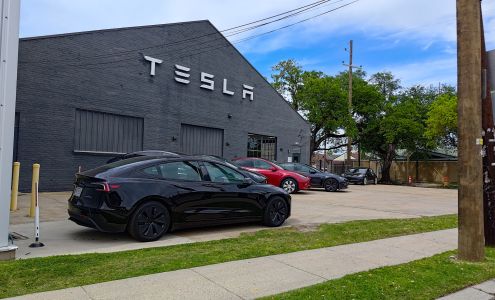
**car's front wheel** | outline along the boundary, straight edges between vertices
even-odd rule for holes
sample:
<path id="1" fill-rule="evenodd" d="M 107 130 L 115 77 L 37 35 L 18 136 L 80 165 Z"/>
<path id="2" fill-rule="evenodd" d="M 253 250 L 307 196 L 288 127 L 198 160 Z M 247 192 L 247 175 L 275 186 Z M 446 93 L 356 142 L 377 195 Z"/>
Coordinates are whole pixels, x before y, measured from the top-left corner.
<path id="1" fill-rule="evenodd" d="M 142 204 L 138 207 L 132 215 L 128 225 L 128 232 L 133 238 L 139 241 L 146 242 L 158 240 L 169 228 L 170 222 L 170 216 L 166 207 L 162 204 L 156 201 L 150 201 Z"/>
<path id="2" fill-rule="evenodd" d="M 281 184 L 281 188 L 285 190 L 286 192 L 290 194 L 296 192 L 298 189 L 297 183 L 294 179 L 290 178 L 287 178 L 283 180 Z"/>
<path id="3" fill-rule="evenodd" d="M 289 210 L 287 202 L 281 197 L 276 196 L 270 199 L 266 207 L 264 214 L 263 224 L 267 226 L 273 227 L 277 227 L 283 224 L 287 218 Z"/>
<path id="4" fill-rule="evenodd" d="M 338 190 L 338 187 L 339 185 L 337 180 L 332 178 L 328 178 L 330 179 L 325 180 L 324 185 L 325 190 L 328 192 L 334 192 Z"/>

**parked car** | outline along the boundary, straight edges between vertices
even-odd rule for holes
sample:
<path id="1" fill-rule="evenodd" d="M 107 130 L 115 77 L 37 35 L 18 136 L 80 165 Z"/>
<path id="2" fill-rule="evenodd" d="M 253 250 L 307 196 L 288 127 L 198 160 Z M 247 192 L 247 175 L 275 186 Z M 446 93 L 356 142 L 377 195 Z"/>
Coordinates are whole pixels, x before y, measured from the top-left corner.
<path id="1" fill-rule="evenodd" d="M 192 156 L 153 158 L 142 156 L 119 161 L 77 174 L 74 190 L 68 202 L 69 219 L 82 226 L 91 227 L 104 232 L 127 232 L 138 241 L 151 241 L 159 239 L 167 231 L 179 228 L 245 222 L 261 222 L 267 226 L 281 226 L 290 215 L 291 209 L 291 196 L 282 189 L 268 184 L 259 184 L 230 166 L 215 160 Z"/>
<path id="2" fill-rule="evenodd" d="M 327 172 L 323 172 L 317 169 L 307 165 L 299 163 L 281 163 L 280 166 L 286 170 L 294 171 L 303 175 L 310 178 L 311 187 L 315 187 L 322 188 L 329 192 L 334 192 L 340 190 L 347 189 L 348 185 L 348 180 L 338 175 L 331 173 Z"/>
<path id="3" fill-rule="evenodd" d="M 370 168 L 364 167 L 359 167 L 355 168 L 352 168 L 348 170 L 343 174 L 342 173 L 342 177 L 346 178 L 349 182 L 356 184 L 357 183 L 361 184 L 366 185 L 369 183 L 377 184 L 378 180 L 376 173 Z"/>
<path id="4" fill-rule="evenodd" d="M 286 192 L 291 193 L 310 188 L 310 178 L 295 172 L 286 170 L 274 163 L 260 158 L 237 158 L 232 161 L 237 165 L 247 170 L 260 173 L 266 177 L 269 184 L 283 188 Z"/>
<path id="5" fill-rule="evenodd" d="M 183 154 L 168 151 L 156 150 L 143 150 L 145 151 L 140 151 L 127 153 L 125 154 L 119 155 L 108 160 L 107 163 L 112 163 L 121 160 L 142 156 L 151 156 L 156 157 L 160 156 L 165 157 L 179 157 Z"/>
<path id="6" fill-rule="evenodd" d="M 177 157 L 186 156 L 186 154 L 179 153 L 167 151 L 155 150 L 144 150 L 146 151 L 141 151 L 129 153 L 115 157 L 107 161 L 107 163 L 111 163 L 117 161 L 135 157 L 143 156 L 156 157 Z M 215 159 L 225 163 L 229 164 L 229 166 L 236 169 L 240 172 L 249 177 L 258 183 L 267 183 L 267 178 L 259 173 L 246 170 L 242 169 L 237 166 L 233 165 L 230 161 L 222 157 L 213 155 L 204 155 L 205 158 Z"/>
<path id="7" fill-rule="evenodd" d="M 230 161 L 222 157 L 213 155 L 204 155 L 203 157 L 221 161 L 222 162 L 233 168 L 234 168 L 245 175 L 249 177 L 258 183 L 267 183 L 267 177 L 257 172 L 247 170 L 240 167 L 234 164 Z"/>

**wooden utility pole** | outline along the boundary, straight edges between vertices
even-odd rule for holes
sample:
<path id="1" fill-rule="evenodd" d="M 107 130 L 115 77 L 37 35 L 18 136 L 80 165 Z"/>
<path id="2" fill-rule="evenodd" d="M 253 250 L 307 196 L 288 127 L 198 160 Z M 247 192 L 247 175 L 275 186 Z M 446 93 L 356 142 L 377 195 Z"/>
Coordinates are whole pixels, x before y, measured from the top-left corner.
<path id="1" fill-rule="evenodd" d="M 352 83 L 353 85 L 352 78 L 353 80 L 352 73 L 353 46 L 353 42 L 354 41 L 350 40 L 349 45 L 349 70 L 348 72 L 349 78 L 348 99 L 349 113 L 352 118 Z M 347 154 L 347 159 L 349 164 L 353 163 L 352 162 L 352 140 L 350 136 L 351 135 L 348 135 Z"/>
<path id="2" fill-rule="evenodd" d="M 348 90 L 348 108 L 351 119 L 352 117 L 352 100 L 353 94 L 352 96 L 353 78 L 353 68 L 359 68 L 361 67 L 354 66 L 353 63 L 353 40 L 349 40 L 349 64 L 342 63 L 344 64 L 342 65 L 348 66 L 349 85 Z M 347 159 L 348 163 L 352 168 L 352 139 L 348 134 L 347 153 Z"/>
<path id="3" fill-rule="evenodd" d="M 481 55 L 480 0 L 457 0 L 458 86 L 458 127 L 459 135 L 458 152 L 459 183 L 458 198 L 459 224 L 458 255 L 459 259 L 471 261 L 480 261 L 484 259 L 483 197 L 482 148 L 481 135 L 482 137 L 481 108 Z"/>
<path id="4" fill-rule="evenodd" d="M 494 130 L 494 122 L 492 106 L 491 87 L 490 83 L 492 74 L 489 69 L 488 58 L 486 50 L 484 30 L 482 13 L 480 7 L 481 55 L 482 79 L 482 128 L 484 133 L 483 138 L 483 150 L 484 154 L 483 159 L 483 172 L 484 182 L 483 181 L 484 224 L 485 246 L 495 246 L 495 154 L 494 143 L 495 139 Z"/>

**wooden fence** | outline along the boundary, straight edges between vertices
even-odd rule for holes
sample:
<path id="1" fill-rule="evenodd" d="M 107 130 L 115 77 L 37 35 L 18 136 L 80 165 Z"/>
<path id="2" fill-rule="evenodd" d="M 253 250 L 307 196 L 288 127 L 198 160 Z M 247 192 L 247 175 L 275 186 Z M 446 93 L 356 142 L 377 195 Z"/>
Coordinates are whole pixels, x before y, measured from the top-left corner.
<path id="1" fill-rule="evenodd" d="M 445 180 L 451 183 L 458 183 L 458 174 L 457 161 L 394 161 L 391 166 L 390 173 L 391 180 L 402 183 L 407 183 L 410 175 L 412 178 L 413 182 L 424 183 L 443 183 Z M 350 168 L 359 166 L 372 168 L 378 175 L 378 178 L 381 178 L 381 164 L 377 161 L 362 160 L 359 165 L 357 161 L 353 161 L 352 166 L 346 164 L 342 161 L 333 161 L 326 166 L 326 169 L 332 173 L 341 174 L 346 170 Z"/>

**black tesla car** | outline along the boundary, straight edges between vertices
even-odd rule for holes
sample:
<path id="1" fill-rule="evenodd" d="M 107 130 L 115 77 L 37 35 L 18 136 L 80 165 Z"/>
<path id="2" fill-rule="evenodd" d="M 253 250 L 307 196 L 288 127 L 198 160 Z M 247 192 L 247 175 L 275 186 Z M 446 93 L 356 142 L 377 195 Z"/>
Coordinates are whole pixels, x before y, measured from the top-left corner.
<path id="1" fill-rule="evenodd" d="M 245 222 L 261 222 L 267 226 L 281 226 L 290 215 L 291 207 L 291 198 L 283 189 L 266 184 L 259 184 L 230 166 L 216 160 L 193 156 L 171 157 L 152 157 L 141 156 L 119 161 L 77 174 L 73 193 L 70 198 L 68 209 L 69 219 L 80 225 L 94 228 L 106 232 L 127 232 L 135 239 L 141 241 L 151 241 L 159 239 L 165 232 L 179 228 Z"/>
<path id="2" fill-rule="evenodd" d="M 299 163 L 279 163 L 280 166 L 287 170 L 294 171 L 310 178 L 312 187 L 320 187 L 325 189 L 326 191 L 333 192 L 340 190 L 347 189 L 348 185 L 348 181 L 344 178 L 338 175 L 331 173 L 327 172 L 323 172 L 317 169 L 307 165 Z"/>
<path id="3" fill-rule="evenodd" d="M 186 156 L 186 154 L 179 153 L 167 151 L 157 150 L 143 150 L 145 151 L 140 151 L 128 153 L 114 157 L 108 160 L 107 163 L 112 163 L 121 160 L 137 157 L 143 156 L 160 157 L 179 157 Z M 263 175 L 259 173 L 242 169 L 236 166 L 226 159 L 222 157 L 213 155 L 202 155 L 203 157 L 218 160 L 227 164 L 231 167 L 236 169 L 238 171 L 249 177 L 258 183 L 267 183 L 267 178 Z"/>
<path id="4" fill-rule="evenodd" d="M 343 174 L 341 175 L 344 177 L 350 182 L 355 184 L 359 184 L 366 185 L 370 183 L 375 184 L 377 184 L 378 180 L 376 173 L 370 168 L 364 167 L 355 167 L 357 168 L 352 168 L 348 170 Z"/>

